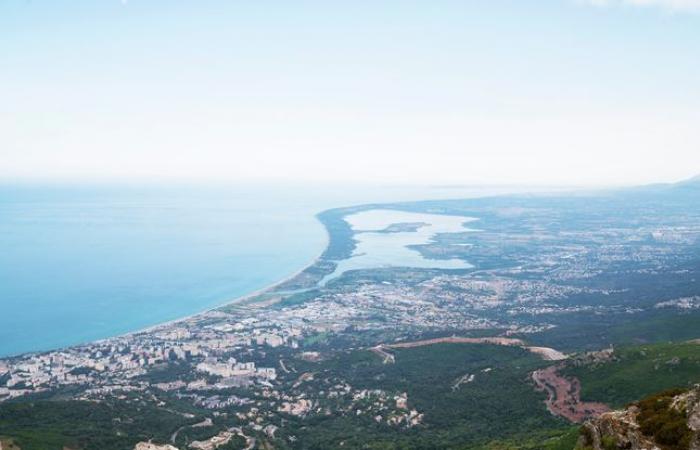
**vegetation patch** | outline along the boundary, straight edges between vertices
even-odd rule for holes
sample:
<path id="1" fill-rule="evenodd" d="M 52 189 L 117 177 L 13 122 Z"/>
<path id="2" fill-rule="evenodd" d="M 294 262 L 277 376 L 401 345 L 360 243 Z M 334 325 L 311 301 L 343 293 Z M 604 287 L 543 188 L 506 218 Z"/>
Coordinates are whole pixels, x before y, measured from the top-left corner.
<path id="1" fill-rule="evenodd" d="M 570 364 L 560 373 L 576 377 L 582 382 L 581 399 L 587 401 L 601 401 L 618 408 L 638 399 L 671 388 L 686 388 L 700 381 L 700 345 L 687 343 L 665 343 L 649 345 L 627 347 L 615 349 L 614 356 L 611 360 L 599 363 L 577 365 Z"/>
<path id="2" fill-rule="evenodd" d="M 637 417 L 641 432 L 645 435 L 652 438 L 666 450 L 688 450 L 693 434 L 688 426 L 685 408 L 675 408 L 671 406 L 674 397 L 685 392 L 681 389 L 672 389 L 646 398 L 636 404 L 640 411 Z"/>
<path id="3" fill-rule="evenodd" d="M 297 364 L 299 372 L 314 372 L 314 380 L 302 385 L 309 396 L 337 383 L 346 383 L 355 389 L 378 390 L 394 395 L 406 393 L 408 410 L 414 409 L 425 416 L 420 425 L 412 428 L 390 426 L 372 416 L 357 414 L 339 414 L 345 405 L 334 404 L 331 408 L 332 414 L 310 416 L 302 421 L 289 423 L 286 431 L 296 437 L 308 449 L 349 448 L 396 449 L 541 448 L 561 449 L 560 443 L 572 440 L 575 433 L 565 436 L 571 429 L 567 423 L 552 416 L 545 407 L 544 394 L 535 390 L 529 376 L 532 371 L 548 363 L 520 348 L 481 344 L 437 344 L 430 346 L 393 350 L 396 360 L 394 364 L 384 364 L 381 358 L 366 350 L 351 351 L 319 363 Z M 472 381 L 461 383 L 456 382 L 465 379 Z"/>
<path id="4" fill-rule="evenodd" d="M 187 419 L 181 415 L 148 405 L 123 402 L 98 403 L 79 401 L 38 401 L 40 402 L 7 403 L 0 405 L 0 435 L 10 437 L 21 450 L 46 450 L 67 448 L 85 450 L 132 450 L 137 442 L 152 439 L 156 442 L 167 442 L 172 432 L 181 426 L 196 422 L 198 419 Z"/>

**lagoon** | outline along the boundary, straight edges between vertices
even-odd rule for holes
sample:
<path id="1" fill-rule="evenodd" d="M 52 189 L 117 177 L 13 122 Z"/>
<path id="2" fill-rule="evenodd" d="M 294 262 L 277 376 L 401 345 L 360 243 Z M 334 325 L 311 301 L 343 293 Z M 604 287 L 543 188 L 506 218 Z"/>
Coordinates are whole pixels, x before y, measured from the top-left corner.
<path id="1" fill-rule="evenodd" d="M 419 251 L 410 247 L 427 244 L 438 234 L 474 231 L 465 226 L 476 219 L 467 217 L 419 213 L 380 209 L 374 209 L 349 215 L 345 217 L 355 233 L 356 247 L 351 258 L 339 261 L 335 271 L 324 278 L 320 284 L 324 284 L 351 270 L 394 267 L 405 267 L 447 269 L 470 269 L 472 265 L 460 259 L 432 259 L 424 258 Z"/>

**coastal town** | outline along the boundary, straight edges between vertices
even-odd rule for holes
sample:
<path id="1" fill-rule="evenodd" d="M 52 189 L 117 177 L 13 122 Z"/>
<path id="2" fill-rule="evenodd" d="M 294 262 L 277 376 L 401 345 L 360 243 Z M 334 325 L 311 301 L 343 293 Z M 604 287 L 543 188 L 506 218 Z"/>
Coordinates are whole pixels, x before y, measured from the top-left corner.
<path id="1" fill-rule="evenodd" d="M 603 317 L 621 321 L 656 314 L 697 310 L 699 298 L 681 291 L 645 298 L 638 297 L 633 284 L 599 282 L 601 274 L 613 272 L 637 283 L 640 275 L 652 282 L 654 277 L 688 273 L 693 249 L 700 239 L 700 228 L 683 218 L 684 225 L 635 227 L 565 233 L 543 229 L 540 220 L 520 221 L 510 230 L 504 225 L 497 236 L 487 231 L 438 236 L 415 250 L 427 257 L 439 253 L 453 257 L 464 252 L 481 265 L 468 270 L 390 267 L 351 271 L 323 286 L 315 284 L 336 267 L 327 255 L 293 279 L 229 305 L 142 331 L 58 350 L 21 355 L 0 359 L 0 404 L 35 398 L 65 398 L 96 403 L 123 402 L 166 410 L 185 421 L 166 443 L 139 442 L 136 449 L 185 448 L 212 450 L 238 442 L 238 448 L 254 448 L 262 442 L 282 440 L 292 448 L 303 424 L 319 417 L 341 416 L 401 430 L 423 426 L 430 413 L 417 407 L 402 385 L 371 387 L 372 383 L 354 381 L 333 366 L 338 358 L 358 358 L 371 368 L 396 365 L 396 352 L 432 345 L 501 346 L 532 363 L 529 391 L 556 392 L 577 382 L 556 376 L 548 362 L 566 360 L 570 344 L 558 334 L 567 329 L 570 318 Z M 462 374 L 449 382 L 455 392 L 488 380 L 494 367 L 485 367 Z M 606 409 L 583 404 L 574 412 L 561 412 L 561 418 L 577 421 Z M 564 401 L 551 394 L 546 407 L 556 416 Z M 413 232 L 416 227 L 391 224 L 391 232 Z M 605 347 L 604 334 L 589 346 Z M 521 249 L 516 260 L 508 246 Z M 539 229 L 536 235 L 523 222 Z"/>
<path id="2" fill-rule="evenodd" d="M 256 365 L 256 355 L 282 348 L 308 358 L 300 348 L 305 340 L 324 333 L 333 333 L 378 331 L 387 334 L 401 336 L 425 330 L 463 332 L 478 330 L 506 330 L 508 335 L 540 332 L 555 325 L 543 321 L 535 324 L 504 321 L 484 317 L 478 313 L 504 307 L 510 316 L 525 313 L 532 316 L 555 313 L 581 311 L 586 307 L 559 308 L 546 302 L 581 290 L 529 282 L 469 280 L 450 275 L 438 275 L 413 286 L 386 282 L 361 284 L 355 292 L 327 293 L 299 305 L 276 308 L 241 307 L 210 311 L 187 319 L 141 332 L 56 351 L 25 355 L 0 361 L 0 401 L 67 386 L 83 386 L 87 397 L 119 391 L 142 391 L 152 386 L 146 382 L 134 382 L 154 369 L 170 363 L 185 362 L 194 369 L 188 380 L 154 385 L 158 389 L 193 391 L 234 387 L 262 386 L 271 387 L 283 365 L 281 359 L 268 367 Z"/>

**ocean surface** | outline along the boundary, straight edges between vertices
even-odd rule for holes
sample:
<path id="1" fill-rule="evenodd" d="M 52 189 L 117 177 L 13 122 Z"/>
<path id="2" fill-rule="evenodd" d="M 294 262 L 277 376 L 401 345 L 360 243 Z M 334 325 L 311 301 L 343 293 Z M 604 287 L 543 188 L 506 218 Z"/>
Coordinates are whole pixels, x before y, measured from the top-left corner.
<path id="1" fill-rule="evenodd" d="M 52 349 L 122 334 L 206 310 L 272 284 L 301 270 L 323 251 L 328 236 L 314 215 L 327 208 L 365 203 L 490 195 L 504 190 L 482 189 L 328 186 L 276 186 L 256 185 L 217 187 L 70 186 L 2 185 L 0 189 L 0 356 Z"/>

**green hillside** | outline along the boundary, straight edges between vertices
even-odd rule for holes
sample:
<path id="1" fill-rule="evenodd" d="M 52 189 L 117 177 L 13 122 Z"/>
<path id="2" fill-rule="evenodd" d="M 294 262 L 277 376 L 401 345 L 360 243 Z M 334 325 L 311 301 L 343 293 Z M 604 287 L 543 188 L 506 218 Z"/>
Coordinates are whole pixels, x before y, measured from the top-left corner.
<path id="1" fill-rule="evenodd" d="M 684 388 L 700 382 L 700 345 L 692 343 L 663 343 L 646 345 L 623 347 L 616 349 L 612 360 L 604 362 L 577 366 L 569 365 L 562 373 L 579 378 L 582 383 L 582 400 L 603 402 L 615 407 L 620 407 L 649 395 L 671 388 Z"/>

